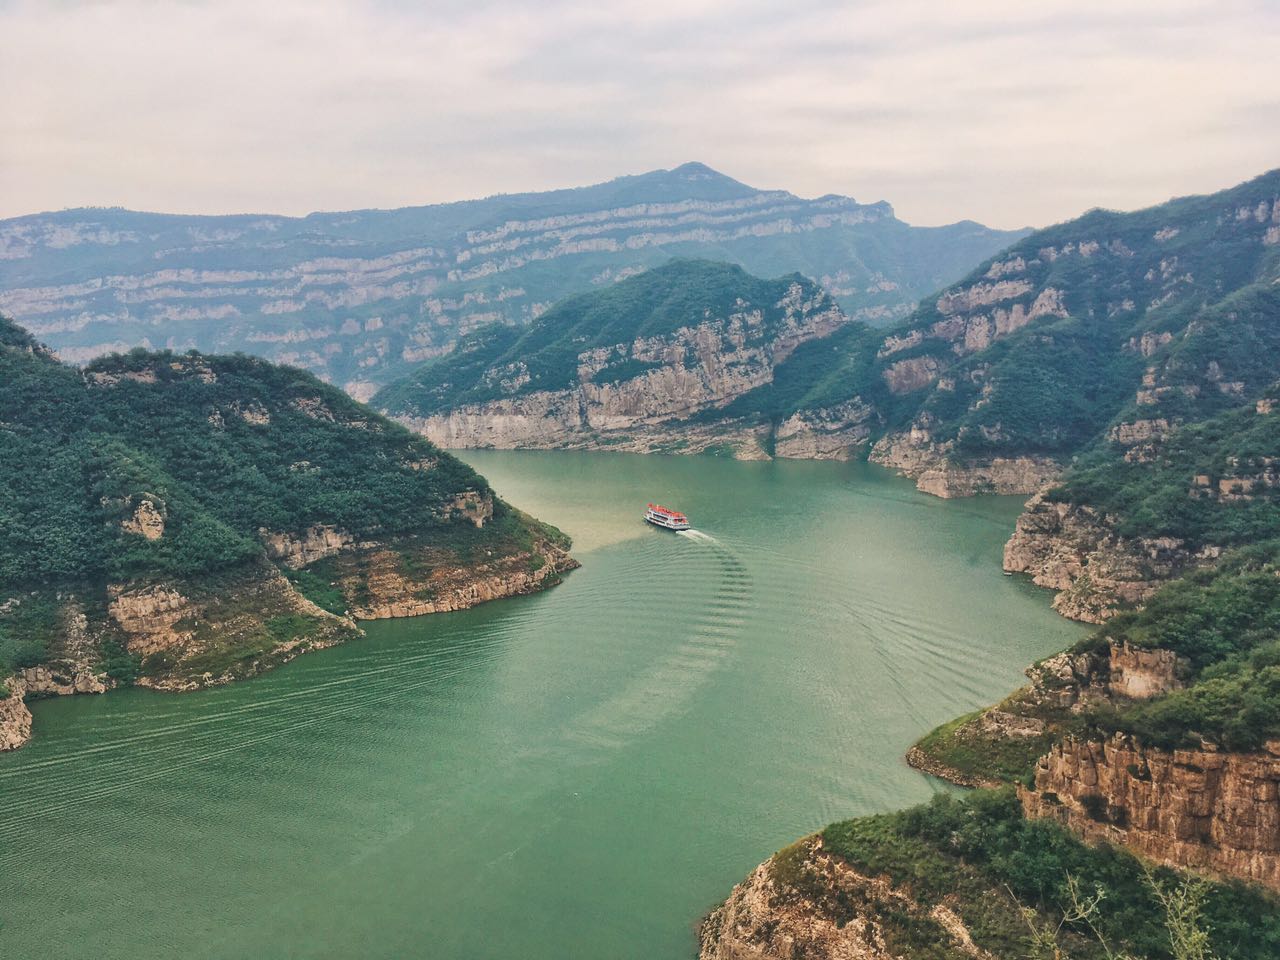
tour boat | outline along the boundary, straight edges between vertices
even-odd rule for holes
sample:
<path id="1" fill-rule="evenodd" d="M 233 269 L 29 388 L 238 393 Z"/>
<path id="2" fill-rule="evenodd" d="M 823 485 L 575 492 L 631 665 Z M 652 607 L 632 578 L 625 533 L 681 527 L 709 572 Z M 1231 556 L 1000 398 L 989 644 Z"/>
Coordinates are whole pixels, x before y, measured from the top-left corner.
<path id="1" fill-rule="evenodd" d="M 664 528 L 678 531 L 690 529 L 690 524 L 685 514 L 649 502 L 645 515 L 645 521 Z"/>

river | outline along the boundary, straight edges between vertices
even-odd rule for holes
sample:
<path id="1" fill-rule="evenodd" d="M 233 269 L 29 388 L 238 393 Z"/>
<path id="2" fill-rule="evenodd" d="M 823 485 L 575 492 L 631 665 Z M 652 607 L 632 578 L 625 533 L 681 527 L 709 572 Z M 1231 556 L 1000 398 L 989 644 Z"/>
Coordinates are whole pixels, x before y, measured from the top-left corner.
<path id="1" fill-rule="evenodd" d="M 182 696 L 135 690 L 37 703 L 32 744 L 0 759 L 0 954 L 8 958 L 465 958 L 689 960 L 696 921 L 771 852 L 830 821 L 920 802 L 942 787 L 900 760 L 909 743 L 936 724 L 999 698 L 1020 683 L 1023 666 L 1079 638 L 1082 629 L 1051 613 L 1048 594 L 1000 572 L 1000 552 L 1020 507 L 1018 497 L 939 501 L 871 465 L 549 452 L 469 452 L 464 455 L 511 502 L 572 534 L 581 568 L 556 589 L 455 614 L 367 624 L 367 639 L 305 657 L 255 680 Z M 643 525 L 639 516 L 650 499 L 688 512 L 697 532 L 678 535 Z"/>

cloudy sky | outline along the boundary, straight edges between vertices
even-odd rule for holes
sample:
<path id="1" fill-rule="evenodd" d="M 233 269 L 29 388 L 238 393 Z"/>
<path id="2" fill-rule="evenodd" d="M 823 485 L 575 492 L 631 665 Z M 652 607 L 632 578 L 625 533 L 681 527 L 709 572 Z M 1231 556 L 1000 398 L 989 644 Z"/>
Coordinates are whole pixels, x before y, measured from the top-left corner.
<path id="1" fill-rule="evenodd" d="M 281 212 L 406 205 L 588 183 L 697 159 L 756 186 L 889 200 L 903 219 L 925 225 L 970 217 L 997 226 L 1044 225 L 1093 206 L 1133 208 L 1181 194 L 1216 190 L 1280 165 L 1280 4 L 1274 0 L 895 0 L 728 2 L 724 0 L 448 0 L 420 3 L 391 0 L 0 0 L 0 217 L 88 204 L 183 212 Z"/>

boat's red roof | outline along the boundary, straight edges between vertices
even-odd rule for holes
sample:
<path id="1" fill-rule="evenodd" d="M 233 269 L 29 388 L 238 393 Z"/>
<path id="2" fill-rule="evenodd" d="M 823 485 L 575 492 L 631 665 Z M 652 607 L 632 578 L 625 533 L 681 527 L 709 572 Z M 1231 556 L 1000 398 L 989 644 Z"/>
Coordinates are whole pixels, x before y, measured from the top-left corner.
<path id="1" fill-rule="evenodd" d="M 653 511 L 669 516 L 676 519 L 687 519 L 684 514 L 659 505 L 649 503 L 648 508 Z"/>

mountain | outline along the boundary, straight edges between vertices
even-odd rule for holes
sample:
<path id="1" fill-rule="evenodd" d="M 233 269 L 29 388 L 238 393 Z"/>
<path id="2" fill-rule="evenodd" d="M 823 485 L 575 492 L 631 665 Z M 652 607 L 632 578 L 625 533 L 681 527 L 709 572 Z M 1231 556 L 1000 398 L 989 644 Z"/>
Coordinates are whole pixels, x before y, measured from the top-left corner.
<path id="1" fill-rule="evenodd" d="M 0 310 L 13 316 L 72 363 L 136 346 L 249 352 L 303 367 L 363 398 L 422 360 L 446 353 L 460 336 L 490 322 L 526 324 L 556 301 L 680 256 L 728 260 L 768 276 L 796 271 L 819 280 L 850 315 L 882 324 L 904 316 L 916 301 L 1021 235 L 965 222 L 937 228 L 912 227 L 895 218 L 889 205 L 829 196 L 807 201 L 784 191 L 759 191 L 696 163 L 586 187 L 395 210 L 311 214 L 300 218 L 265 215 L 180 216 L 113 209 L 79 209 L 0 221 Z"/>
<path id="2" fill-rule="evenodd" d="M 1180 199 L 1136 213 L 1097 211 L 1022 239 L 956 283 L 926 298 L 906 320 L 884 331 L 862 322 L 831 322 L 791 346 L 760 382 L 704 402 L 673 397 L 663 409 L 645 413 L 648 431 L 658 425 L 678 443 L 684 430 L 719 432 L 738 456 L 850 457 L 874 439 L 873 459 L 916 477 L 922 488 L 945 497 L 981 491 L 1032 493 L 1109 430 L 1132 439 L 1163 417 L 1180 421 L 1213 415 L 1270 385 L 1274 378 L 1277 257 L 1280 253 L 1280 171 L 1215 195 Z M 491 328 L 465 344 L 457 357 L 427 365 L 383 391 L 377 402 L 399 416 L 434 418 L 418 425 L 446 443 L 457 445 L 555 445 L 554 423 L 533 439 L 519 435 L 532 410 L 481 409 L 505 396 L 494 381 L 478 391 L 470 378 L 495 375 L 485 367 L 491 356 L 509 362 L 532 343 Z M 584 310 L 612 311 L 607 289 L 574 301 L 571 310 L 551 309 L 544 331 Z M 674 299 L 677 286 L 709 282 L 700 275 L 669 268 L 652 272 Z M 620 350 L 633 334 L 620 319 L 590 350 L 606 344 Z M 627 422 L 610 421 L 601 443 L 630 445 Z M 528 398 L 538 390 L 526 383 L 509 396 Z M 748 284 L 747 274 L 724 275 L 723 282 Z M 1153 404 L 1169 414 L 1149 416 Z"/>
<path id="3" fill-rule="evenodd" d="M 23 696 L 100 691 L 125 682 L 181 690 L 251 675 L 304 652 L 358 635 L 356 620 L 444 611 L 548 586 L 570 565 L 565 537 L 508 507 L 472 469 L 307 373 L 244 356 L 134 352 L 97 359 L 82 371 L 63 364 L 28 334 L 0 317 L 0 687 L 1 744 L 18 745 L 24 737 L 13 735 Z"/>
<path id="4" fill-rule="evenodd" d="M 922 488 L 946 497 L 988 490 L 1034 494 L 1004 552 L 1004 568 L 1056 589 L 1059 612 L 1102 624 L 1075 647 L 1027 668 L 1028 684 L 994 706 L 951 721 L 922 738 L 907 754 L 911 765 L 977 791 L 900 812 L 839 822 L 776 853 L 736 887 L 700 930 L 702 960 L 787 957 L 1178 956 L 1272 957 L 1280 941 L 1277 781 L 1280 777 L 1280 227 L 1280 171 L 1234 188 L 1129 214 L 1098 211 L 1026 238 L 919 308 L 905 324 L 872 340 L 853 323 L 801 348 L 776 368 L 774 382 L 734 402 L 777 419 L 855 402 L 879 435 L 870 456 L 914 476 Z M 832 350 L 834 361 L 797 377 L 804 350 Z"/>
<path id="5" fill-rule="evenodd" d="M 598 290 L 564 300 L 522 330 L 494 324 L 464 338 L 451 355 L 426 365 L 377 394 L 373 402 L 443 446 L 583 447 L 693 452 L 726 448 L 734 439 L 721 423 L 706 431 L 688 427 L 701 413 L 711 413 L 772 379 L 775 368 L 801 344 L 826 336 L 848 321 L 831 296 L 812 281 L 796 274 L 774 280 L 760 280 L 734 265 L 705 261 L 677 260 Z"/>

